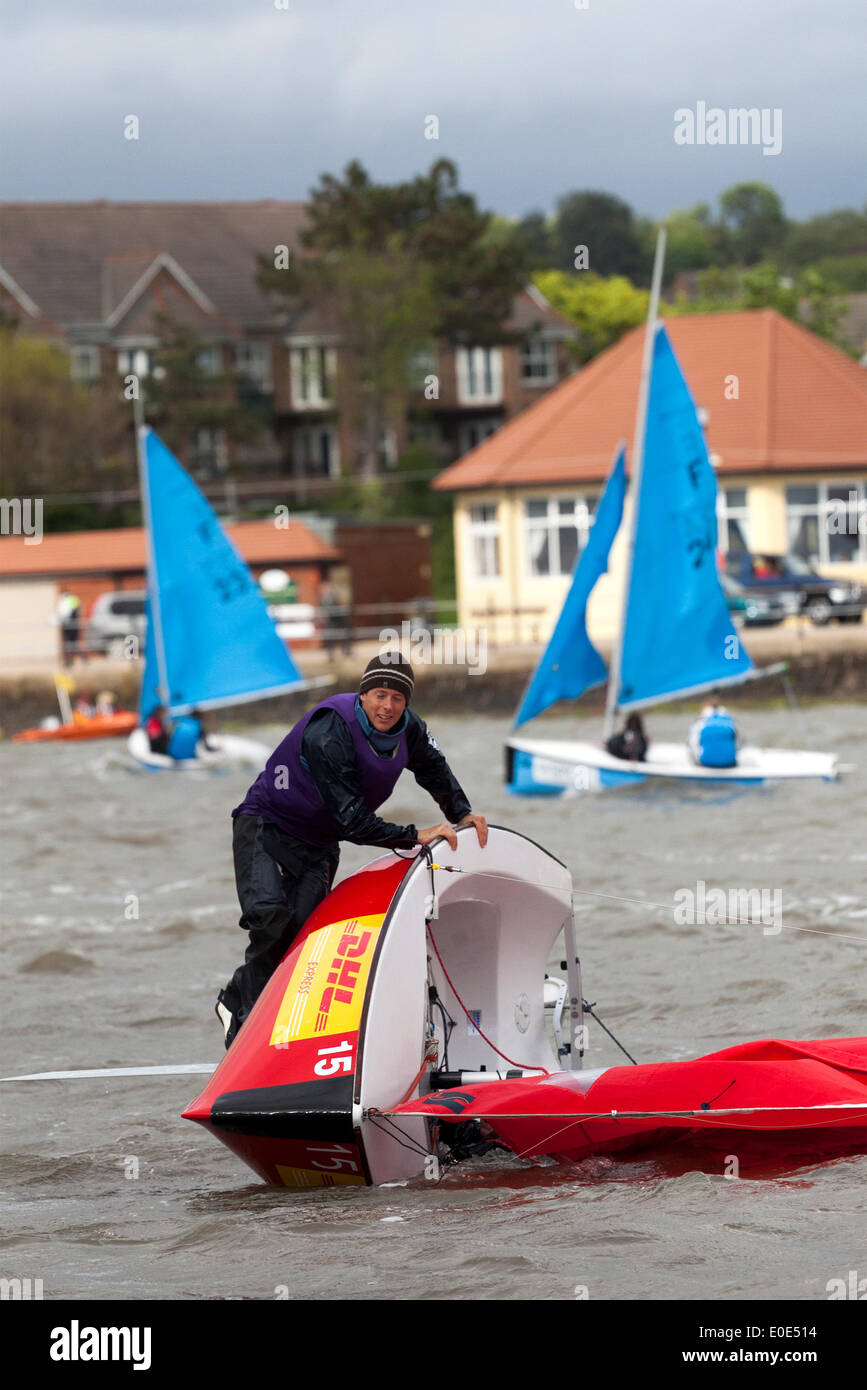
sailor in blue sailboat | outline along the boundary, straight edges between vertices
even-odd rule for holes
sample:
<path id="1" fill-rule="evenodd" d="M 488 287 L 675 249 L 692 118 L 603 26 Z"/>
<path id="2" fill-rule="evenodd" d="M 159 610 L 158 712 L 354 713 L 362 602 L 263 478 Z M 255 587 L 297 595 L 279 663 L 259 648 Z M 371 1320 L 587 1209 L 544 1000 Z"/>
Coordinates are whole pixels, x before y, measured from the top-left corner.
<path id="1" fill-rule="evenodd" d="M 132 735 L 128 746 L 139 764 L 151 770 L 184 770 L 220 760 L 260 762 L 267 751 L 260 743 L 233 735 L 203 735 L 199 712 L 279 695 L 309 687 L 276 630 L 259 587 L 206 498 L 166 446 L 150 428 L 139 430 L 140 475 L 148 554 L 147 621 L 140 712 L 143 727 Z"/>
<path id="2" fill-rule="evenodd" d="M 691 726 L 688 737 L 688 745 L 695 762 L 701 766 L 723 768 L 736 766 L 737 758 L 737 732 L 734 720 L 727 709 L 715 698 L 704 707 L 698 720 Z"/>
<path id="3" fill-rule="evenodd" d="M 779 666 L 757 672 L 732 623 L 716 565 L 716 479 L 693 399 L 663 325 L 654 320 L 662 267 L 658 250 L 642 374 L 631 483 L 633 495 L 622 612 L 609 671 L 587 634 L 586 618 L 589 595 L 607 567 L 609 553 L 624 516 L 625 448 L 619 450 L 555 629 L 519 707 L 515 723 L 521 725 L 562 699 L 574 699 L 609 678 L 603 742 L 534 739 L 514 735 L 507 741 L 506 782 L 511 791 L 524 794 L 559 795 L 644 782 L 651 778 L 753 782 L 790 777 L 834 778 L 838 771 L 834 755 L 743 747 L 734 757 L 731 730 L 723 738 L 723 718 L 716 714 L 707 738 L 719 746 L 693 757 L 686 743 L 645 742 L 644 757 L 630 757 L 622 740 L 611 746 L 614 717 L 621 711 L 629 715 L 659 703 L 710 691 L 785 669 Z"/>
<path id="4" fill-rule="evenodd" d="M 409 708 L 415 682 L 412 667 L 395 651 L 372 657 L 355 692 L 342 693 L 318 703 L 283 739 L 233 814 L 233 850 L 236 882 L 242 913 L 239 925 L 250 934 L 244 962 L 218 997 L 216 1008 L 228 1048 L 303 924 L 329 891 L 338 866 L 340 841 L 406 850 L 442 837 L 455 849 L 458 841 L 452 825 L 474 825 L 483 848 L 487 840 L 486 818 L 472 812 L 470 803 L 423 720 Z M 407 768 L 437 803 L 446 820 L 424 829 L 382 820 L 376 813 Z"/>

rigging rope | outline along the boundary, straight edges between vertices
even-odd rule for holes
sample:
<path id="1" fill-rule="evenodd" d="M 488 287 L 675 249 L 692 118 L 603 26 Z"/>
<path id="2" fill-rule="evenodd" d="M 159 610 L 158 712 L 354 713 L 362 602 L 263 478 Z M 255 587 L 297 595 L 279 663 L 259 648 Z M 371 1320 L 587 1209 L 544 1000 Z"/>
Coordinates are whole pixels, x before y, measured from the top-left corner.
<path id="1" fill-rule="evenodd" d="M 551 1074 L 545 1068 L 515 1061 L 501 1051 L 484 1032 L 468 1010 L 449 975 L 444 965 L 432 931 L 429 920 L 425 925 L 441 969 L 458 1003 L 472 1026 L 494 1052 L 511 1066 L 527 1071 L 540 1072 L 547 1076 Z"/>

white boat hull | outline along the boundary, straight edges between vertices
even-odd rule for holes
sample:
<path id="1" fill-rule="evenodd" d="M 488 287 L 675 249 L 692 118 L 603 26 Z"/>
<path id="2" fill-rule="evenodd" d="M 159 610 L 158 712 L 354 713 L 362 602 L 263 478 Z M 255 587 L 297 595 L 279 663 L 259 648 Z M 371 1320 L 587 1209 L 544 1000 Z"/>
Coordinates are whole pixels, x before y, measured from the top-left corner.
<path id="1" fill-rule="evenodd" d="M 171 771 L 175 772 L 196 771 L 209 768 L 238 767 L 249 767 L 261 770 L 273 750 L 261 742 L 235 735 L 221 734 L 208 736 L 213 748 L 206 748 L 200 742 L 196 758 L 179 760 L 151 751 L 148 737 L 143 728 L 137 728 L 129 737 L 127 744 L 128 751 L 139 766 L 150 771 Z"/>
<path id="2" fill-rule="evenodd" d="M 662 784 L 668 782 L 756 784 L 792 779 L 834 780 L 838 774 L 836 755 L 792 750 L 745 747 L 739 750 L 737 766 L 729 768 L 710 768 L 696 765 L 685 743 L 650 742 L 645 762 L 616 759 L 601 744 L 589 741 L 561 741 L 512 738 L 507 741 L 507 787 L 512 793 L 530 795 L 570 795 L 650 782 Z"/>

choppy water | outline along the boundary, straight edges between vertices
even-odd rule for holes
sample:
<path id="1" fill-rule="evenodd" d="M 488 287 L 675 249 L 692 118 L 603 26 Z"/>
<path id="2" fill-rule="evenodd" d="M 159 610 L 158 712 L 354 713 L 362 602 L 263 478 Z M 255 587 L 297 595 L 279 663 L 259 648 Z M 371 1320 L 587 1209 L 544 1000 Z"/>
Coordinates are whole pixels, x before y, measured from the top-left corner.
<path id="1" fill-rule="evenodd" d="M 42 1278 L 46 1298 L 273 1298 L 281 1285 L 293 1296 L 322 1298 L 571 1299 L 580 1285 L 594 1298 L 825 1298 L 828 1279 L 867 1272 L 867 1156 L 794 1162 L 735 1180 L 682 1155 L 568 1165 L 521 1163 L 496 1155 L 448 1174 L 442 1181 L 390 1188 L 291 1192 L 266 1189 L 213 1137 L 179 1118 L 198 1077 L 37 1083 L 0 1088 L 4 1162 L 0 1209 L 0 1276 Z M 861 769 L 843 781 L 730 792 L 637 789 L 564 802 L 513 800 L 500 786 L 501 748 L 507 721 L 492 718 L 430 721 L 477 810 L 530 835 L 570 865 L 577 888 L 664 904 L 700 879 L 719 887 L 781 890 L 784 922 L 825 933 L 765 935 L 759 927 L 677 927 L 666 911 L 579 894 L 577 918 L 586 995 L 639 1061 L 682 1058 L 758 1036 L 857 1036 L 867 1032 L 867 837 L 865 831 L 866 720 L 859 706 L 808 709 L 799 723 L 781 711 L 743 711 L 741 727 L 753 741 L 832 749 Z M 245 938 L 237 929 L 228 814 L 247 786 L 247 774 L 145 777 L 120 768 L 120 745 L 0 747 L 3 874 L 1 1075 L 64 1068 L 219 1060 L 223 1047 L 212 1004 L 217 990 L 241 958 Z M 388 807 L 389 816 L 429 824 L 439 818 L 431 802 L 407 777 Z M 619 1062 L 615 1047 L 591 1024 L 588 1067 Z M 660 737 L 682 734 L 686 717 L 656 716 L 651 725 Z M 574 736 L 575 721 L 557 718 L 539 727 L 547 736 Z M 372 852 L 347 846 L 340 873 L 352 872 Z"/>

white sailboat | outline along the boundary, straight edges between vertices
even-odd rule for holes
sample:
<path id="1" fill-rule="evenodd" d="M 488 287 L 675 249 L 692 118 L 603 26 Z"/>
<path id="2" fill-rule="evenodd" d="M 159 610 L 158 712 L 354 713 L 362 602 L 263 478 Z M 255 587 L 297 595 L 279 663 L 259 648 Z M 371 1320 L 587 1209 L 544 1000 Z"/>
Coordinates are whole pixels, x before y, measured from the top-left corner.
<path id="1" fill-rule="evenodd" d="M 632 469 L 633 503 L 623 601 L 610 672 L 586 633 L 586 605 L 595 584 L 606 569 L 611 546 L 622 522 L 626 477 L 625 447 L 620 447 L 557 625 L 526 691 L 515 720 L 516 728 L 562 699 L 572 699 L 609 680 L 603 740 L 548 740 L 514 735 L 507 740 L 506 786 L 517 794 L 559 795 L 653 781 L 717 782 L 755 784 L 790 778 L 835 779 L 839 770 L 833 754 L 741 747 L 734 767 L 714 768 L 697 765 L 685 743 L 650 742 L 644 761 L 629 761 L 612 756 L 605 747 L 618 711 L 631 711 L 740 683 L 785 669 L 779 666 L 756 670 L 733 626 L 719 579 L 716 561 L 716 481 L 695 406 L 663 325 L 657 321 L 665 238 L 662 231 L 657 247 L 640 385 Z"/>
<path id="2" fill-rule="evenodd" d="M 263 699 L 327 683 L 328 677 L 305 681 L 277 632 L 252 573 L 223 530 L 213 509 L 173 454 L 148 426 L 138 427 L 139 462 L 148 559 L 146 648 L 140 703 L 142 724 L 157 706 L 164 706 L 170 717 Z M 138 764 L 145 769 L 183 771 L 232 764 L 262 768 L 272 749 L 259 741 L 228 734 L 209 735 L 207 747 L 200 742 L 195 758 L 179 760 L 153 751 L 143 726 L 129 735 L 128 750 Z"/>

